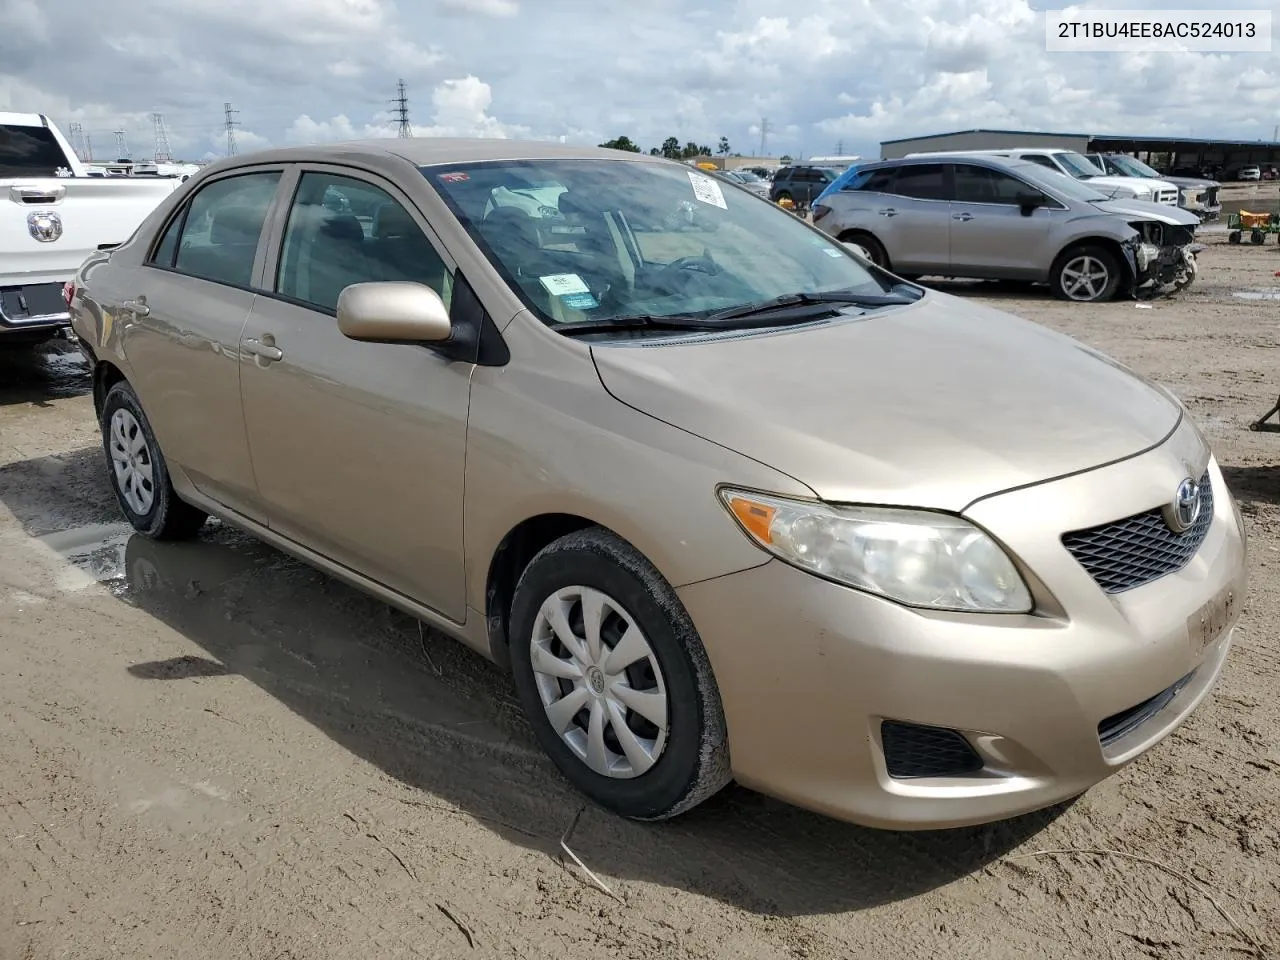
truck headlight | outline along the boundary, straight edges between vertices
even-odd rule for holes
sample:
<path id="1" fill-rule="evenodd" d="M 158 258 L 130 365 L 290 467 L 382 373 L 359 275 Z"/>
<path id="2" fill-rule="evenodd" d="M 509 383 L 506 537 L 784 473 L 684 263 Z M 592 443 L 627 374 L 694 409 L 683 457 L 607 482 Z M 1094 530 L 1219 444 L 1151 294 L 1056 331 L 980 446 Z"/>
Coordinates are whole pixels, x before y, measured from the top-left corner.
<path id="1" fill-rule="evenodd" d="M 872 507 L 834 507 L 818 502 L 790 500 L 726 487 L 719 492 L 720 499 L 748 537 L 763 549 L 791 565 L 830 580 L 911 606 L 940 610 L 993 613 L 1027 613 L 1033 606 L 1029 590 L 1008 555 L 988 534 L 962 518 L 931 511 Z"/>

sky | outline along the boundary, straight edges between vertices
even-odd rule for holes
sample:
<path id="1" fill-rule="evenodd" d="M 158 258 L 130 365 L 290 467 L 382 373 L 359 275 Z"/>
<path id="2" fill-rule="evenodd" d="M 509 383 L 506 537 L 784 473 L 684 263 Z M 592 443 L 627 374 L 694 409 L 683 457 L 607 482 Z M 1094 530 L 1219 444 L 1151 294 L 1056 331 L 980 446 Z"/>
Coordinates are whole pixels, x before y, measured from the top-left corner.
<path id="1" fill-rule="evenodd" d="M 1280 120 L 1280 43 L 1269 53 L 1047 53 L 1043 9 L 1066 5 L 1056 0 L 543 0 L 42 0 L 0 0 L 0 111 L 45 112 L 65 130 L 77 121 L 91 137 L 95 160 L 115 157 L 117 129 L 136 158 L 155 154 L 153 113 L 162 112 L 173 154 L 191 161 L 225 154 L 224 102 L 234 105 L 238 152 L 276 145 L 395 134 L 396 81 L 405 80 L 414 134 L 551 139 L 590 145 L 624 134 L 646 149 L 671 136 L 714 146 L 725 136 L 736 153 L 759 153 L 762 117 L 768 120 L 768 155 L 877 154 L 881 140 L 977 127 L 1271 139 Z M 1113 9 L 1215 7 L 1205 0 L 1091 0 L 1081 6 Z M 1224 0 L 1217 6 L 1270 9 L 1280 25 L 1280 0 Z"/>

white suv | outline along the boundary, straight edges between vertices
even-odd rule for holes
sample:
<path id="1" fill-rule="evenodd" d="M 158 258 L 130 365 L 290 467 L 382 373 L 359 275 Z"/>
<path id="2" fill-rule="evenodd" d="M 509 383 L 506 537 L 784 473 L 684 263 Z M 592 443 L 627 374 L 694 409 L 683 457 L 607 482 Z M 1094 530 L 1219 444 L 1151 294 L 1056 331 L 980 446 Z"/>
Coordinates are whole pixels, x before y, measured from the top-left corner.
<path id="1" fill-rule="evenodd" d="M 1133 199 L 1178 206 L 1179 188 L 1164 180 L 1108 175 L 1078 152 L 1057 148 L 1039 148 L 1029 147 L 945 152 L 994 155 L 1033 162 L 1077 179 L 1087 181 L 1091 187 L 1115 199 Z M 909 156 L 919 156 L 924 154 L 909 154 Z"/>

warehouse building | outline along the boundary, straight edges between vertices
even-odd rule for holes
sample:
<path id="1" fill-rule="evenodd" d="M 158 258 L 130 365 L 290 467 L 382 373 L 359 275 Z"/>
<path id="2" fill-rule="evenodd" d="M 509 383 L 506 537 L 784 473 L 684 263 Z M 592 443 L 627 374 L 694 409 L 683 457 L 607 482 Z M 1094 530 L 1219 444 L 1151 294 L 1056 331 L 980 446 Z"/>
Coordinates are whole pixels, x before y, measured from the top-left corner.
<path id="1" fill-rule="evenodd" d="M 1215 138 L 1154 137 L 1102 134 L 982 129 L 946 133 L 885 141 L 881 142 L 881 159 L 894 159 L 916 152 L 1033 147 L 1068 149 L 1081 153 L 1118 152 L 1131 154 L 1167 172 L 1215 170 L 1228 177 L 1242 166 L 1254 164 L 1263 168 L 1280 167 L 1280 142 L 1231 140 Z"/>

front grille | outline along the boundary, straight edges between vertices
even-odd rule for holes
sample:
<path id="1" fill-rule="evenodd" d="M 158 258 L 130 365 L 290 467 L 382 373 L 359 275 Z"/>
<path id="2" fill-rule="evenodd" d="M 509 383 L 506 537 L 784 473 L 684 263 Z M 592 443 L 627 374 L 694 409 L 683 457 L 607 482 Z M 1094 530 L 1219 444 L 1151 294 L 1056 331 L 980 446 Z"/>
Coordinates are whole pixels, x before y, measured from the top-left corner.
<path id="1" fill-rule="evenodd" d="M 1159 192 L 1159 202 L 1166 204 L 1177 204 L 1178 194 L 1176 190 L 1163 190 Z"/>
<path id="2" fill-rule="evenodd" d="M 1212 523 L 1214 499 L 1208 472 L 1200 480 L 1200 513 L 1195 523 L 1183 533 L 1176 533 L 1167 524 L 1160 508 L 1089 529 L 1064 534 L 1062 543 L 1106 593 L 1116 594 L 1144 585 L 1183 568 L 1200 548 Z"/>
<path id="3" fill-rule="evenodd" d="M 890 776 L 896 779 L 908 779 L 953 776 L 976 772 L 982 769 L 982 761 L 964 736 L 955 730 L 893 721 L 883 721 L 881 729 L 881 736 L 887 770 Z"/>
<path id="4" fill-rule="evenodd" d="M 1192 671 L 1164 690 L 1143 702 L 1103 720 L 1098 726 L 1099 739 L 1103 747 L 1107 747 L 1138 728 L 1165 708 L 1191 682 L 1196 672 Z"/>

